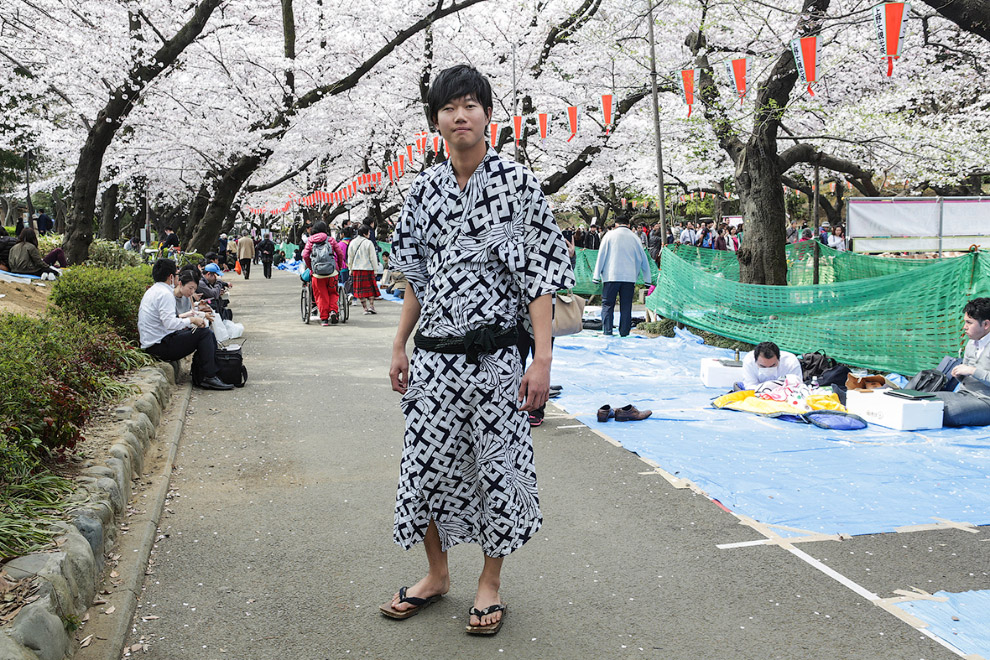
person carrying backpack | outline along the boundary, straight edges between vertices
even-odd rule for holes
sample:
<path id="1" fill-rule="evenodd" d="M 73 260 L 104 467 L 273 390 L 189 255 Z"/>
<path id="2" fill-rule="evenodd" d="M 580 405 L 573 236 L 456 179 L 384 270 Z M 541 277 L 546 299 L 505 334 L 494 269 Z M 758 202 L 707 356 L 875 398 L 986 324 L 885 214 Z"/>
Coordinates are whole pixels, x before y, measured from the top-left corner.
<path id="1" fill-rule="evenodd" d="M 313 228 L 313 233 L 308 239 L 302 254 L 303 261 L 311 273 L 313 292 L 323 327 L 339 323 L 338 294 L 337 290 L 339 271 L 339 267 L 346 263 L 346 253 L 344 247 L 329 235 L 327 224 L 323 221 L 318 221 Z"/>

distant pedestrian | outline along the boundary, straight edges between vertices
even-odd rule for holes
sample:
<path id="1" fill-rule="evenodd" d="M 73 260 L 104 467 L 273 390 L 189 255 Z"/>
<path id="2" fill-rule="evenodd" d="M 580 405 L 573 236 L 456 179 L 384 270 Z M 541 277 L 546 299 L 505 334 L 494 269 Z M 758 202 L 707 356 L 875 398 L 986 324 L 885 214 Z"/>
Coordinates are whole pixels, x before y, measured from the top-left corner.
<path id="1" fill-rule="evenodd" d="M 43 236 L 46 235 L 54 229 L 54 222 L 50 216 L 46 212 L 45 208 L 39 208 L 39 213 L 37 221 L 38 234 Z"/>
<path id="2" fill-rule="evenodd" d="M 329 235 L 325 221 L 318 221 L 313 227 L 313 234 L 309 238 L 301 256 L 311 274 L 311 285 L 322 325 L 327 326 L 339 323 L 338 280 L 341 268 L 346 261 L 346 251 L 344 246 Z"/>
<path id="3" fill-rule="evenodd" d="M 162 249 L 166 251 L 172 249 L 179 249 L 180 246 L 178 237 L 175 233 L 173 227 L 165 227 L 165 238 L 162 240 L 161 245 Z"/>
<path id="4" fill-rule="evenodd" d="M 241 239 L 237 240 L 237 258 L 240 263 L 242 274 L 245 280 L 249 280 L 250 267 L 255 255 L 255 247 L 253 239 L 249 235 L 247 231 L 243 231 Z"/>
<path id="5" fill-rule="evenodd" d="M 257 251 L 263 266 L 263 274 L 266 279 L 271 279 L 272 275 L 272 267 L 275 251 L 275 245 L 271 238 L 270 234 L 266 233 L 257 247 Z"/>
<path id="6" fill-rule="evenodd" d="M 358 236 L 350 241 L 347 250 L 348 269 L 352 280 L 352 295 L 359 300 L 364 310 L 364 314 L 377 314 L 373 301 L 381 295 L 376 283 L 375 274 L 380 267 L 380 263 L 373 243 L 370 239 L 371 229 L 369 225 L 363 224 L 358 228 Z"/>
<path id="7" fill-rule="evenodd" d="M 620 302 L 620 315 L 619 332 L 620 336 L 627 336 L 631 330 L 632 310 L 632 302 L 637 276 L 642 276 L 643 281 L 648 285 L 652 283 L 652 277 L 647 256 L 639 240 L 629 228 L 629 217 L 620 214 L 616 221 L 616 227 L 608 233 L 602 241 L 592 278 L 594 282 L 603 282 L 602 305 L 602 330 L 604 335 L 613 335 L 615 301 L 618 295 Z"/>

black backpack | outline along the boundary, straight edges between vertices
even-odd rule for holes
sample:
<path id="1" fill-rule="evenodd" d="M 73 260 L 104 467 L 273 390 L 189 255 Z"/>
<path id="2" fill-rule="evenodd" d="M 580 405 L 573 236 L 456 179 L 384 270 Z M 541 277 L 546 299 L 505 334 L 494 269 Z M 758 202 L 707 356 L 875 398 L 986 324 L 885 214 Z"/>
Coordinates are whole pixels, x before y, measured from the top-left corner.
<path id="1" fill-rule="evenodd" d="M 822 351 L 818 351 L 811 353 L 806 353 L 799 358 L 799 363 L 801 367 L 804 381 L 806 384 L 810 384 L 813 378 L 822 376 L 827 371 L 834 368 L 837 364 L 835 360 L 829 357 Z"/>

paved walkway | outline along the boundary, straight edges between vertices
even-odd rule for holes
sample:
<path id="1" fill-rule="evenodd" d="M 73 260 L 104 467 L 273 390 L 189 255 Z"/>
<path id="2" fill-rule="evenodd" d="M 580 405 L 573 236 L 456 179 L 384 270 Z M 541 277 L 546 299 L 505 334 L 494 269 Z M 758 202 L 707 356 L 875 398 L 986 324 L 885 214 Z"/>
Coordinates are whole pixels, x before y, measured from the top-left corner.
<path id="1" fill-rule="evenodd" d="M 703 496 L 673 486 L 636 457 L 568 418 L 553 415 L 534 433 L 545 527 L 529 544 L 506 560 L 502 593 L 511 610 L 504 628 L 494 640 L 469 637 L 463 631 L 482 558 L 476 545 L 451 550 L 452 590 L 444 601 L 406 622 L 386 620 L 376 610 L 400 585 L 416 582 L 426 568 L 421 550 L 404 552 L 391 541 L 392 511 L 403 425 L 397 398 L 388 385 L 390 347 L 400 307 L 381 301 L 378 316 L 352 315 L 349 324 L 324 328 L 300 323 L 297 277 L 276 271 L 273 281 L 259 276 L 235 285 L 233 300 L 236 321 L 244 323 L 248 385 L 231 393 L 195 390 L 171 482 L 176 495 L 169 501 L 129 645 L 144 639 L 151 646 L 143 657 L 162 659 L 465 658 L 807 658 L 954 658 L 952 653 L 788 550 L 771 544 L 720 550 L 716 545 L 764 538 Z M 973 571 L 987 571 L 987 537 L 954 530 L 803 544 L 801 549 L 882 596 L 914 586 L 930 591 L 971 589 Z"/>

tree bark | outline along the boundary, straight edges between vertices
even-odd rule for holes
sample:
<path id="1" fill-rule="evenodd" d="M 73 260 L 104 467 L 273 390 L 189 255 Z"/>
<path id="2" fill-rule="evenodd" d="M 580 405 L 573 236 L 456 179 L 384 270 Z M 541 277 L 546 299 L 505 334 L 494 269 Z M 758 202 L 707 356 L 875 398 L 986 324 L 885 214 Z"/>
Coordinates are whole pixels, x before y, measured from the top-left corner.
<path id="1" fill-rule="evenodd" d="M 686 43 L 695 56 L 700 73 L 699 96 L 703 104 L 704 112 L 720 144 L 736 165 L 735 180 L 745 224 L 744 242 L 737 254 L 740 265 L 740 280 L 745 283 L 769 285 L 786 285 L 786 213 L 782 183 L 782 163 L 778 155 L 777 137 L 781 120 L 798 77 L 796 66 L 789 45 L 780 52 L 767 77 L 757 88 L 753 131 L 745 142 L 740 139 L 720 102 L 707 55 L 708 51 L 704 35 L 700 31 L 689 36 Z M 817 33 L 830 0 L 804 0 L 796 32 L 797 38 Z"/>
<path id="2" fill-rule="evenodd" d="M 67 218 L 64 248 L 68 261 L 73 264 L 82 263 L 88 258 L 89 247 L 93 238 L 96 199 L 104 155 L 124 121 L 140 98 L 140 91 L 153 81 L 156 76 L 173 64 L 186 47 L 199 36 L 213 12 L 224 0 L 203 0 L 187 23 L 170 39 L 161 46 L 151 59 L 146 62 L 136 61 L 128 73 L 127 79 L 113 90 L 107 103 L 99 112 L 81 151 L 74 177 L 71 209 Z"/>
<path id="3" fill-rule="evenodd" d="M 956 24 L 963 29 L 979 36 L 990 42 L 990 0 L 922 0 L 929 6 L 941 15 Z"/>
<path id="4" fill-rule="evenodd" d="M 116 206 L 119 194 L 119 185 L 115 183 L 110 186 L 104 191 L 101 202 L 101 210 L 100 237 L 107 240 L 116 241 L 119 237 L 120 230 L 119 225 L 119 219 Z"/>

